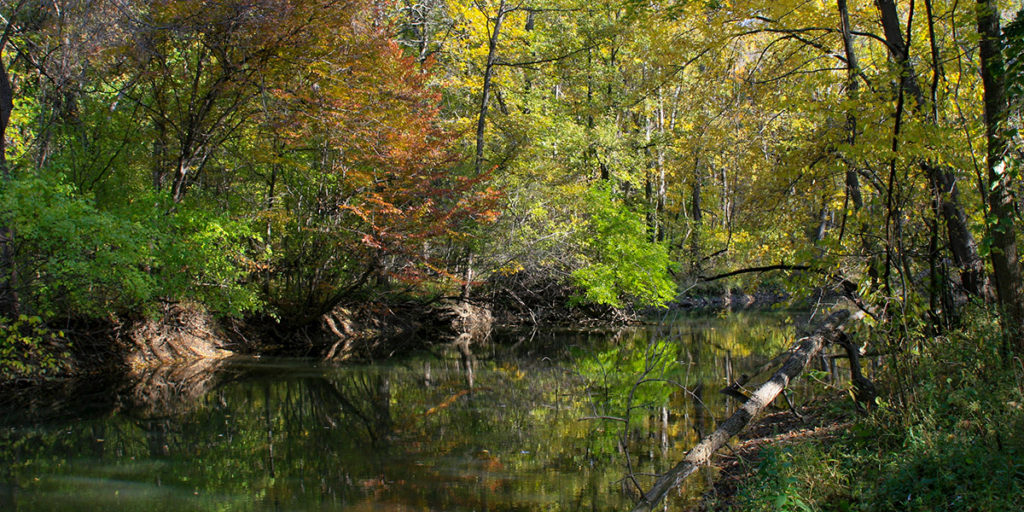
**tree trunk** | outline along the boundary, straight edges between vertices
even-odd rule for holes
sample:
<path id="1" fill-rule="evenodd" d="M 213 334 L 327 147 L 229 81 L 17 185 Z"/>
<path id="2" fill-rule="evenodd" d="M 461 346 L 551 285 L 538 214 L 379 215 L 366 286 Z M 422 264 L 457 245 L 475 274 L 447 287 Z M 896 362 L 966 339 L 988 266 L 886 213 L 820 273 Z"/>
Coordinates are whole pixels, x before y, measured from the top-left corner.
<path id="1" fill-rule="evenodd" d="M 656 237 L 656 242 L 663 242 L 665 238 L 665 211 L 667 191 L 666 182 L 665 157 L 665 149 L 660 141 L 657 150 L 657 167 L 658 175 L 656 207 L 655 208 L 658 221 L 658 226 Z M 659 101 L 657 122 L 658 132 L 662 142 L 665 140 L 665 115 L 661 89 L 659 87 L 658 94 Z"/>
<path id="2" fill-rule="evenodd" d="M 3 62 L 0 59 L 0 172 L 5 181 L 10 179 L 10 173 L 6 159 L 6 132 L 13 110 L 13 90 L 9 75 Z"/>
<path id="3" fill-rule="evenodd" d="M 925 172 L 932 187 L 939 196 L 943 218 L 947 228 L 949 248 L 960 271 L 962 285 L 967 293 L 973 296 L 982 297 L 986 296 L 982 262 L 975 242 L 967 224 L 967 217 L 961 204 L 955 176 L 950 170 L 922 161 L 921 166 Z M 909 50 L 901 30 L 901 25 L 894 0 L 874 0 L 880 13 L 885 39 L 891 56 L 898 66 L 901 74 L 900 87 L 914 99 L 914 111 L 920 113 L 925 110 L 926 100 L 909 57 Z M 933 124 L 938 120 L 932 119 Z"/>
<path id="4" fill-rule="evenodd" d="M 651 149 L 654 126 L 654 122 L 649 114 L 644 116 L 645 142 L 644 154 L 645 156 L 645 178 L 644 182 L 645 198 L 645 214 L 648 231 L 652 242 L 657 242 L 658 225 L 659 221 L 655 196 L 655 186 L 654 179 L 657 168 L 657 164 L 654 153 Z"/>
<path id="5" fill-rule="evenodd" d="M 713 432 L 690 450 L 682 461 L 660 477 L 634 508 L 632 512 L 651 512 L 670 490 L 682 484 L 684 480 L 702 466 L 709 463 L 713 454 L 729 440 L 740 432 L 751 420 L 771 403 L 805 368 L 826 343 L 832 339 L 850 316 L 850 312 L 846 310 L 838 310 L 830 315 L 822 326 L 812 335 L 802 339 L 791 349 L 792 354 L 777 372 L 766 382 L 760 386 L 740 408 Z"/>
<path id="6" fill-rule="evenodd" d="M 502 22 L 507 13 L 505 1 L 501 0 L 494 22 L 494 26 L 488 41 L 488 53 L 485 65 L 479 113 L 476 134 L 476 150 L 474 168 L 476 176 L 480 176 L 483 171 L 484 150 L 485 142 L 486 119 L 489 106 L 489 98 L 494 68 L 497 60 L 497 48 Z M 464 273 L 464 281 L 461 292 L 461 299 L 464 303 L 469 299 L 471 291 L 473 275 L 473 255 L 472 248 L 467 246 L 465 255 L 466 265 Z"/>
<path id="7" fill-rule="evenodd" d="M 848 11 L 846 0 L 838 0 L 838 8 L 840 13 L 844 50 L 846 56 L 848 77 L 847 92 L 849 99 L 856 100 L 859 87 L 857 77 L 859 70 L 858 61 L 854 50 Z M 859 211 L 863 203 L 857 172 L 850 163 L 846 172 L 845 181 L 847 194 L 853 204 L 855 211 Z M 852 146 L 856 143 L 857 117 L 850 112 L 847 116 L 847 126 L 849 133 L 847 142 Z"/>
<path id="8" fill-rule="evenodd" d="M 828 206 L 828 197 L 823 197 L 821 206 L 818 213 L 818 224 L 814 232 L 812 239 L 812 244 L 817 245 L 824 241 L 826 235 L 829 227 L 830 213 Z"/>
<path id="9" fill-rule="evenodd" d="M 525 114 L 531 113 L 530 105 L 532 102 L 530 97 L 533 87 L 533 71 L 528 68 L 523 70 L 524 75 L 523 102 L 522 112 Z M 535 10 L 528 10 L 524 26 L 525 32 L 533 32 L 535 25 Z M 537 55 L 531 48 L 530 55 L 531 59 L 536 59 Z"/>
<path id="10" fill-rule="evenodd" d="M 0 225 L 0 269 L 5 269 L 6 276 L 0 276 L 0 308 L 16 315 L 20 309 L 20 302 L 18 297 L 17 288 L 18 275 L 14 258 L 14 233 L 8 226 Z M 0 59 L 0 176 L 5 183 L 11 180 L 11 174 L 6 159 L 6 132 L 13 110 L 13 90 L 8 73 L 2 59 Z M 0 44 L 0 50 L 5 45 Z"/>
<path id="11" fill-rule="evenodd" d="M 163 190 L 166 183 L 167 172 L 170 167 L 168 155 L 169 145 L 167 135 L 167 122 L 165 118 L 155 114 L 152 118 L 154 133 L 152 143 L 152 183 L 154 191 L 159 192 Z M 167 112 L 163 90 L 154 83 L 151 88 L 151 93 L 153 97 L 153 103 L 158 111 Z"/>
<path id="12" fill-rule="evenodd" d="M 693 223 L 691 238 L 691 247 L 692 269 L 694 273 L 698 275 L 702 272 L 701 265 L 701 256 L 702 244 L 701 235 L 703 224 L 702 197 L 701 194 L 703 177 L 701 171 L 699 155 L 695 160 L 693 171 L 693 183 L 691 193 L 691 208 Z"/>
<path id="13" fill-rule="evenodd" d="M 1004 64 L 1001 49 L 1001 33 L 998 7 L 994 0 L 978 0 L 976 8 L 978 29 L 985 116 L 987 148 L 986 166 L 989 183 L 989 216 L 997 222 L 990 229 L 992 244 L 990 253 L 993 266 L 993 276 L 1002 317 L 1002 324 L 1006 349 L 1012 344 L 1017 354 L 1024 354 L 1024 339 L 1019 335 L 1024 321 L 1024 303 L 1021 292 L 1021 272 L 1016 244 L 1013 198 L 1011 192 L 1011 174 L 1006 169 L 1006 156 L 1009 136 L 1006 130 L 1008 107 L 1004 78 Z"/>
<path id="14" fill-rule="evenodd" d="M 485 67 L 476 135 L 476 144 L 475 167 L 476 175 L 480 175 L 482 171 L 486 123 L 486 118 L 489 102 L 489 98 L 493 73 L 497 58 L 497 46 L 499 39 L 502 22 L 507 13 L 504 0 L 502 0 L 499 5 L 497 14 L 494 23 L 494 27 L 490 35 L 488 45 L 488 53 Z"/>

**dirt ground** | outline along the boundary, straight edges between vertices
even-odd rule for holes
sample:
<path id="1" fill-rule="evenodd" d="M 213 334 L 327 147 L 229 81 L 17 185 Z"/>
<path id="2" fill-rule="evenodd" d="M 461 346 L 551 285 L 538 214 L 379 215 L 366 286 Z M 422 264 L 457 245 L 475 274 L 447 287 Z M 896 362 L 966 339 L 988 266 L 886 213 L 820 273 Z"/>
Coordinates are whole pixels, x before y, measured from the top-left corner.
<path id="1" fill-rule="evenodd" d="M 815 440 L 826 442 L 850 426 L 853 422 L 827 413 L 827 402 L 834 400 L 850 400 L 844 395 L 836 395 L 796 409 L 804 419 L 798 418 L 791 410 L 780 410 L 760 417 L 736 439 L 729 443 L 731 449 L 722 449 L 714 462 L 720 473 L 711 489 L 706 492 L 702 501 L 693 511 L 707 512 L 729 510 L 732 506 L 740 484 L 756 470 L 761 449 L 769 445 L 782 446 Z"/>

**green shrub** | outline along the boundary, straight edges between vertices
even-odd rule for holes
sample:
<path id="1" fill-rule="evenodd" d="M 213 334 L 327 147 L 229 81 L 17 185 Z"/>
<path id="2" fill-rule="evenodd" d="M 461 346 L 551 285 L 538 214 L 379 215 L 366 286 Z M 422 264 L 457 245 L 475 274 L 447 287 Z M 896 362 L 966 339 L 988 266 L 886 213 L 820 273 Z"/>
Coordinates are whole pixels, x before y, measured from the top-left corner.
<path id="1" fill-rule="evenodd" d="M 18 276 L 14 283 L 24 307 L 44 318 L 60 314 L 98 316 L 135 309 L 152 298 L 157 289 L 157 280 L 144 270 L 153 264 L 149 244 L 153 234 L 139 224 L 99 210 L 89 200 L 79 197 L 71 186 L 60 180 L 47 180 L 27 174 L 7 184 L 0 193 L 0 223 L 14 232 L 13 257 Z"/>
<path id="2" fill-rule="evenodd" d="M 880 511 L 993 511 L 1024 510 L 1024 464 L 1018 458 L 1014 450 L 1001 451 L 995 446 L 989 446 L 972 435 L 947 435 L 945 442 L 924 445 L 913 442 L 905 452 L 891 454 L 883 467 L 878 485 L 864 488 L 865 501 L 872 504 L 870 509 Z"/>
<path id="3" fill-rule="evenodd" d="M 139 200 L 126 211 L 105 211 L 58 177 L 44 178 L 26 174 L 6 184 L 0 192 L 0 224 L 14 232 L 13 257 L 17 277 L 13 281 L 23 308 L 45 320 L 56 316 L 103 317 L 152 311 L 157 300 L 191 300 L 201 303 L 214 313 L 236 315 L 259 308 L 261 303 L 254 287 L 246 283 L 247 241 L 254 236 L 246 225 L 206 211 L 200 207 L 182 207 L 172 214 L 154 198 Z"/>
<path id="4" fill-rule="evenodd" d="M 199 207 L 184 209 L 157 224 L 158 240 L 154 252 L 154 275 L 159 279 L 160 287 L 158 292 L 161 297 L 198 302 L 214 313 L 235 316 L 258 310 L 264 305 L 250 276 L 249 268 L 255 261 L 248 248 L 249 241 L 258 239 L 248 224 L 205 211 Z"/>
<path id="5" fill-rule="evenodd" d="M 671 264 L 667 248 L 664 244 L 652 241 L 643 217 L 617 202 L 609 185 L 596 185 L 588 193 L 588 204 L 591 209 L 589 222 L 591 229 L 581 231 L 583 238 L 580 243 L 584 249 L 585 265 L 571 273 L 574 283 L 584 291 L 583 295 L 576 298 L 576 302 L 589 302 L 621 307 L 625 299 L 632 299 L 643 305 L 663 305 L 675 297 L 676 286 L 668 274 Z"/>
<path id="6" fill-rule="evenodd" d="M 70 342 L 64 339 L 64 333 L 47 329 L 40 317 L 20 315 L 12 320 L 0 316 L 0 382 L 18 378 L 44 378 L 56 375 L 67 369 L 70 363 Z"/>
<path id="7" fill-rule="evenodd" d="M 736 498 L 735 509 L 753 512 L 805 512 L 821 510 L 849 510 L 851 503 L 848 493 L 847 478 L 841 471 L 843 466 L 827 449 L 816 444 L 807 443 L 801 445 L 778 447 L 770 446 L 762 449 L 753 476 L 740 488 Z"/>

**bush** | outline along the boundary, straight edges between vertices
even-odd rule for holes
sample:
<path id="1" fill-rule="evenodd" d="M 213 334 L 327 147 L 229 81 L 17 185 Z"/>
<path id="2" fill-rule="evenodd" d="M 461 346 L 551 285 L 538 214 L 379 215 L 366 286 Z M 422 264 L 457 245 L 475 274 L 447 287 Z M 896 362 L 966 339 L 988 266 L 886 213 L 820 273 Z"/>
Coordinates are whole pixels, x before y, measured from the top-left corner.
<path id="1" fill-rule="evenodd" d="M 585 265 L 571 273 L 574 283 L 585 291 L 583 295 L 576 298 L 576 302 L 589 302 L 621 307 L 625 298 L 632 299 L 642 305 L 654 305 L 661 306 L 675 298 L 676 286 L 668 274 L 671 264 L 666 245 L 652 241 L 642 216 L 617 203 L 609 185 L 596 185 L 589 192 L 588 203 L 592 209 L 589 222 L 592 229 L 580 231 L 583 237 L 580 243 L 584 249 Z"/>
<path id="2" fill-rule="evenodd" d="M 838 471 L 837 462 L 825 451 L 813 443 L 782 448 L 770 447 L 762 449 L 759 454 L 760 460 L 756 467 L 756 474 L 739 490 L 735 504 L 737 509 L 746 512 L 809 512 L 813 510 L 822 510 L 824 505 L 833 510 L 848 510 L 850 501 L 846 493 L 844 476 Z"/>
<path id="3" fill-rule="evenodd" d="M 60 180 L 46 180 L 36 176 L 27 175 L 8 183 L 0 193 L 0 224 L 13 231 L 13 261 L 18 277 L 12 284 L 18 290 L 23 307 L 44 318 L 65 314 L 102 316 L 111 312 L 122 312 L 135 309 L 152 298 L 157 288 L 157 280 L 144 270 L 153 263 L 149 244 L 153 234 L 139 224 L 99 210 L 89 201 L 77 196 L 72 187 Z"/>
<path id="4" fill-rule="evenodd" d="M 0 382 L 20 378 L 44 378 L 61 373 L 70 366 L 70 343 L 64 337 L 63 333 L 49 330 L 43 323 L 41 317 L 20 315 L 14 321 L 0 316 Z"/>
<path id="5" fill-rule="evenodd" d="M 157 300 L 193 300 L 203 303 L 211 312 L 235 315 L 258 308 L 260 303 L 254 290 L 245 283 L 245 242 L 252 235 L 245 225 L 193 208 L 170 214 L 155 199 L 136 202 L 145 205 L 125 212 L 111 212 L 98 208 L 90 198 L 84 197 L 59 177 L 46 179 L 29 174 L 8 182 L 0 192 L 0 224 L 13 232 L 13 263 L 17 278 L 12 281 L 24 310 L 45 320 L 58 316 L 91 317 L 145 313 L 154 310 Z"/>

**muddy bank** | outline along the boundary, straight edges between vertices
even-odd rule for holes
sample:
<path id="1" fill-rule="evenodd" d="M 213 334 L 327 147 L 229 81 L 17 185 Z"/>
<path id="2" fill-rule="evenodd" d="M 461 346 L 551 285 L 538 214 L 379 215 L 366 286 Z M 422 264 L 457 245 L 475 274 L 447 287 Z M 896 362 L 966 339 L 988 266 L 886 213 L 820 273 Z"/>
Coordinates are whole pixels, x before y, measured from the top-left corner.
<path id="1" fill-rule="evenodd" d="M 302 344 L 311 355 L 334 361 L 383 359 L 438 344 L 461 343 L 466 346 L 485 343 L 489 340 L 494 323 L 491 307 L 473 302 L 449 300 L 431 304 L 413 303 L 390 304 L 374 303 L 351 306 L 340 306 L 321 316 L 318 322 L 290 336 L 291 345 Z"/>
<path id="2" fill-rule="evenodd" d="M 208 360 L 222 359 L 235 353 L 230 349 L 232 343 L 225 328 L 225 323 L 218 320 L 197 305 L 185 303 L 168 303 L 163 305 L 160 316 L 133 321 L 125 332 L 117 340 L 117 346 L 124 351 L 124 362 L 130 368 L 177 363 L 203 359 Z"/>
<path id="3" fill-rule="evenodd" d="M 336 361 L 373 361 L 427 348 L 433 345 L 460 343 L 464 349 L 488 341 L 494 321 L 489 307 L 471 302 L 441 301 L 427 304 L 409 301 L 400 303 L 374 302 L 339 306 L 307 326 L 285 330 L 275 320 L 266 318 L 241 319 L 217 318 L 193 303 L 164 303 L 156 316 L 132 319 L 109 318 L 105 321 L 69 322 L 63 326 L 60 350 L 39 356 L 60 359 L 46 372 L 35 372 L 0 380 L 0 393 L 36 392 L 44 388 L 59 390 L 63 381 L 98 379 L 163 382 L 198 380 L 219 361 L 237 355 L 265 355 L 310 357 Z M 157 385 L 139 393 L 178 393 Z M 160 368 L 175 368 L 167 374 L 152 371 Z M 190 368 L 183 374 L 181 368 Z"/>

